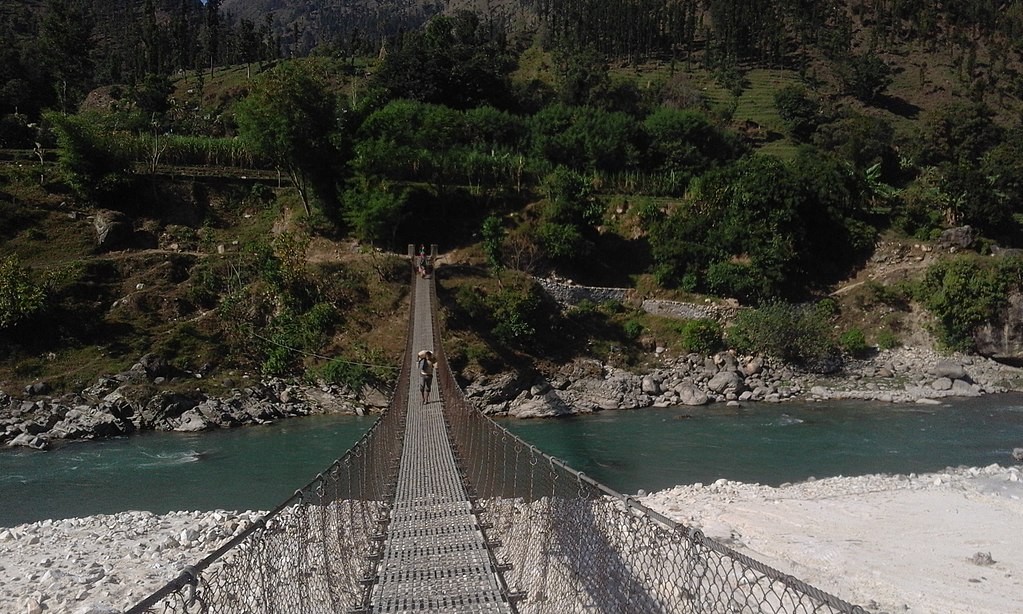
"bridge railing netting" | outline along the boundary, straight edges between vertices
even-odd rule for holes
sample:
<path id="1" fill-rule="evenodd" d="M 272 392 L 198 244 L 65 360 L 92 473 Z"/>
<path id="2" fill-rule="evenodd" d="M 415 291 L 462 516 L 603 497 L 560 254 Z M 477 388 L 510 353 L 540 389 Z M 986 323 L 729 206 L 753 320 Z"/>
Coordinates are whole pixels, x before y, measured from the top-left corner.
<path id="1" fill-rule="evenodd" d="M 617 612 L 726 613 L 863 613 L 859 608 L 729 548 L 646 507 L 635 500 L 611 490 L 524 442 L 470 405 L 447 366 L 443 346 L 437 338 L 438 374 L 449 432 L 463 476 L 476 503 L 487 536 L 520 613 Z M 434 331 L 442 330 L 435 321 Z"/>
<path id="2" fill-rule="evenodd" d="M 863 613 L 862 609 L 752 559 L 671 520 L 569 468 L 508 432 L 469 404 L 447 366 L 434 309 L 435 350 L 440 364 L 437 373 L 451 443 L 513 609 L 523 614 L 588 612 L 625 613 Z M 407 346 L 397 389 L 388 410 L 355 446 L 308 485 L 230 541 L 127 612 L 134 614 L 146 612 L 281 613 L 371 612 L 370 594 L 401 451 L 413 347 Z"/>
<path id="3" fill-rule="evenodd" d="M 311 614 L 359 611 L 368 603 L 376 560 L 380 553 L 382 532 L 394 493 L 394 483 L 402 448 L 408 392 L 407 384 L 412 366 L 412 338 L 410 333 L 397 385 L 387 410 L 354 446 L 312 481 L 194 566 L 187 567 L 180 575 L 126 612 L 135 613 Z M 411 332 L 413 313 L 408 324 Z"/>

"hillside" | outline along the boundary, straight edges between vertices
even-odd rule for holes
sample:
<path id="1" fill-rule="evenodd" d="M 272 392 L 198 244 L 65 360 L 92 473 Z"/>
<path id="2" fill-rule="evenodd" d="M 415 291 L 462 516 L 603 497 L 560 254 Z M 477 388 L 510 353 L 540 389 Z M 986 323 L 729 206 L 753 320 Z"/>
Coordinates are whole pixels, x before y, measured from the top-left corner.
<path id="1" fill-rule="evenodd" d="M 645 314 L 634 305 L 588 304 L 562 312 L 530 283 L 530 275 L 567 277 L 588 285 L 633 287 L 645 297 L 758 306 L 820 304 L 827 322 L 820 351 L 855 355 L 904 343 L 977 351 L 973 330 L 997 323 L 1017 287 L 1013 260 L 986 258 L 1021 246 L 1020 48 L 1005 37 L 1016 19 L 946 14 L 932 24 L 933 41 L 923 39 L 908 17 L 883 17 L 882 3 L 844 4 L 840 15 L 772 15 L 792 28 L 783 54 L 750 33 L 746 45 L 723 34 L 744 24 L 711 2 L 698 13 L 713 26 L 685 38 L 625 44 L 628 32 L 605 32 L 603 53 L 570 46 L 575 30 L 507 41 L 486 22 L 454 13 L 460 4 L 403 3 L 400 10 L 373 3 L 386 23 L 425 18 L 442 9 L 453 16 L 389 42 L 387 51 L 239 63 L 92 89 L 78 116 L 46 115 L 43 131 L 31 133 L 24 114 L 7 113 L 2 136 L 20 145 L 5 151 L 0 186 L 0 228 L 6 279 L 18 297 L 1 327 L 0 388 L 14 394 L 41 380 L 56 391 L 78 391 L 100 375 L 124 371 L 149 351 L 161 354 L 212 391 L 243 374 L 341 382 L 385 381 L 401 350 L 405 266 L 397 256 L 408 243 L 437 243 L 452 264 L 442 294 L 457 367 L 467 375 L 586 357 L 642 370 L 657 346 L 678 353 L 742 347 L 705 322 L 678 322 Z M 365 4 L 223 3 L 224 23 L 271 11 L 278 28 L 297 18 L 312 50 L 353 14 L 370 16 Z M 256 104 L 306 105 L 287 96 L 309 91 L 321 103 L 301 109 L 316 126 L 284 160 L 256 138 L 272 129 Z M 848 25 L 848 62 L 801 29 L 817 18 Z M 965 228 L 968 240 L 950 243 L 941 236 Z M 157 10 L 159 24 L 174 22 L 164 8 Z M 42 160 L 28 150 L 42 140 Z M 656 50 L 670 42 L 673 58 Z"/>

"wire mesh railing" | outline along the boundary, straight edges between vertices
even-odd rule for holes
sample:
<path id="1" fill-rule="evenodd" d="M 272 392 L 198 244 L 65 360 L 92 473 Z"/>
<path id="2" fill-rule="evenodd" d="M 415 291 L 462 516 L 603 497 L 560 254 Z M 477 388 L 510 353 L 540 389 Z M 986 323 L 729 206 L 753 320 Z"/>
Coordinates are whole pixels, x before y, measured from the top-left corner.
<path id="1" fill-rule="evenodd" d="M 442 344 L 437 341 L 438 377 L 449 433 L 463 476 L 480 512 L 489 543 L 495 544 L 494 555 L 503 569 L 509 591 L 520 598 L 516 609 L 524 614 L 585 612 L 716 613 L 864 613 L 861 609 L 706 537 L 700 530 L 688 528 L 599 483 L 519 439 L 469 404 L 448 367 Z"/>
<path id="2" fill-rule="evenodd" d="M 353 447 L 307 485 L 196 564 L 128 610 L 128 614 L 156 612 L 173 613 L 247 614 L 262 612 L 306 614 L 363 610 L 368 602 L 384 525 L 391 500 L 402 446 L 408 390 L 407 383 L 412 365 L 411 334 L 409 334 L 398 383 L 387 410 Z"/>
<path id="3" fill-rule="evenodd" d="M 430 284 L 437 376 L 449 439 L 495 570 L 501 575 L 502 591 L 513 610 L 525 614 L 585 612 L 863 614 L 863 610 L 704 536 L 583 475 L 519 439 L 471 406 L 451 374 L 440 339 L 434 274 Z M 373 612 L 372 595 L 389 516 L 408 411 L 408 380 L 412 366 L 414 310 L 410 310 L 409 334 L 401 372 L 389 409 L 346 454 L 286 501 L 127 612 L 134 614 L 146 612 L 279 613 Z"/>

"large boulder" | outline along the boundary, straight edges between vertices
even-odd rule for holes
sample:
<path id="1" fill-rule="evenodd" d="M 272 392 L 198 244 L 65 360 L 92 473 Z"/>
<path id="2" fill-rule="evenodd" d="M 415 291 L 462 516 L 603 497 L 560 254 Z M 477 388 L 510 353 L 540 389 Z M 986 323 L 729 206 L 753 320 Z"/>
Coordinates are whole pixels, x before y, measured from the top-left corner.
<path id="1" fill-rule="evenodd" d="M 97 246 L 104 249 L 114 249 L 123 245 L 129 240 L 133 232 L 130 219 L 123 213 L 111 210 L 97 210 L 93 217 L 93 222 L 96 232 Z"/>
<path id="2" fill-rule="evenodd" d="M 971 226 L 966 225 L 959 227 L 947 229 L 942 232 L 936 243 L 939 248 L 943 248 L 952 251 L 959 251 L 967 249 L 972 245 L 976 238 L 976 233 Z"/>
<path id="3" fill-rule="evenodd" d="M 198 405 L 200 399 L 187 395 L 171 392 L 163 391 L 151 397 L 134 419 L 143 428 L 166 428 L 180 416 Z"/>
<path id="4" fill-rule="evenodd" d="M 679 397 L 679 401 L 682 405 L 691 406 L 697 406 L 706 404 L 709 399 L 707 393 L 703 390 L 691 385 L 684 385 L 676 388 Z"/>
<path id="5" fill-rule="evenodd" d="M 1018 291 L 1014 291 L 1009 294 L 1007 303 L 996 316 L 993 320 L 986 323 L 978 328 L 974 334 L 974 341 L 978 353 L 992 359 L 1016 365 L 1023 365 L 1023 294 Z"/>
<path id="6" fill-rule="evenodd" d="M 707 384 L 708 390 L 717 393 L 723 393 L 729 390 L 739 393 L 745 391 L 745 382 L 742 376 L 735 371 L 728 370 L 719 372 L 710 379 Z"/>
<path id="7" fill-rule="evenodd" d="M 510 371 L 491 376 L 482 376 L 476 379 L 467 386 L 465 392 L 466 396 L 480 406 L 488 406 L 500 404 L 514 399 L 522 390 L 530 387 L 530 383 L 535 380 L 534 375 Z"/>
<path id="8" fill-rule="evenodd" d="M 132 369 L 143 369 L 150 378 L 174 376 L 175 370 L 169 362 L 166 357 L 153 353 L 148 353 L 143 355 Z"/>
<path id="9" fill-rule="evenodd" d="M 187 411 L 180 416 L 180 422 L 172 429 L 179 432 L 198 432 L 208 430 L 212 427 L 206 420 L 202 413 L 196 409 L 192 409 Z"/>
<path id="10" fill-rule="evenodd" d="M 653 396 L 661 394 L 661 382 L 652 376 L 647 375 L 642 378 L 641 385 L 641 389 L 643 393 Z"/>
<path id="11" fill-rule="evenodd" d="M 939 359 L 932 369 L 932 373 L 939 378 L 947 378 L 950 380 L 960 380 L 969 381 L 970 378 L 962 364 L 953 360 L 947 359 Z"/>

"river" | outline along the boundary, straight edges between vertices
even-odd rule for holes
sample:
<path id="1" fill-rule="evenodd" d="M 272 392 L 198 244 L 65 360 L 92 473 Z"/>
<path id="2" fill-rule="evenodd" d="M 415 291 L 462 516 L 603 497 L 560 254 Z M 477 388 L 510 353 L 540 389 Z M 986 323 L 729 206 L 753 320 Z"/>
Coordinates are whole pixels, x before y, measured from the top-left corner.
<path id="1" fill-rule="evenodd" d="M 557 420 L 500 420 L 501 425 L 590 476 L 622 492 L 651 491 L 681 483 L 708 482 L 721 478 L 774 485 L 813 477 L 932 471 L 955 465 L 1011 464 L 1011 449 L 1023 446 L 1023 395 L 1010 394 L 956 400 L 933 406 L 853 402 L 757 404 L 738 409 L 713 406 L 606 412 Z M 291 419 L 272 425 L 193 434 L 145 433 L 124 438 L 70 444 L 49 452 L 18 449 L 0 451 L 0 527 L 49 518 L 62 518 L 141 509 L 162 513 L 173 510 L 271 509 L 310 480 L 361 437 L 376 417 L 321 416 Z"/>

